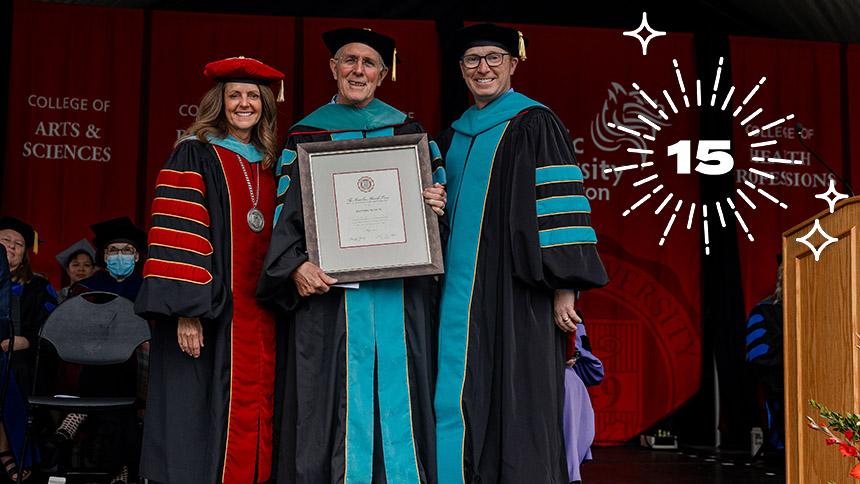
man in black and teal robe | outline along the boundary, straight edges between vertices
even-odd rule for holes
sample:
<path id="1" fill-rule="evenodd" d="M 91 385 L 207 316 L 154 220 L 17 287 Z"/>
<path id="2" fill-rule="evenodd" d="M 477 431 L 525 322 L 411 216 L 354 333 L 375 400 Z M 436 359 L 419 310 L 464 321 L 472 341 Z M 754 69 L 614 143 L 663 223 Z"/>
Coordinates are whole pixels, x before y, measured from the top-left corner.
<path id="1" fill-rule="evenodd" d="M 277 171 L 276 225 L 258 288 L 258 298 L 280 312 L 279 358 L 285 370 L 279 381 L 278 397 L 281 415 L 277 461 L 277 483 L 304 484 L 339 483 L 435 483 L 435 439 L 432 401 L 435 370 L 437 283 L 431 276 L 363 282 L 356 288 L 340 288 L 307 258 L 297 148 L 300 143 L 330 141 L 422 133 L 423 128 L 400 111 L 373 97 L 373 90 L 388 70 L 382 59 L 393 59 L 393 40 L 363 29 L 342 29 L 323 36 L 332 54 L 332 70 L 338 82 L 338 94 L 332 103 L 320 107 L 291 128 Z M 438 149 L 432 141 L 430 145 L 437 181 L 444 182 Z M 314 279 L 316 284 L 308 293 L 307 279 Z"/>
<path id="2" fill-rule="evenodd" d="M 607 284 L 607 276 L 597 253 L 595 232 L 590 225 L 590 207 L 583 190 L 582 178 L 566 128 L 548 108 L 510 89 L 510 77 L 524 53 L 524 40 L 518 31 L 487 24 L 462 29 L 457 40 L 463 76 L 476 101 L 438 140 L 447 165 L 449 234 L 440 313 L 439 362 L 435 401 L 439 483 L 568 484 L 562 426 L 565 356 L 565 331 L 575 331 L 575 291 Z"/>

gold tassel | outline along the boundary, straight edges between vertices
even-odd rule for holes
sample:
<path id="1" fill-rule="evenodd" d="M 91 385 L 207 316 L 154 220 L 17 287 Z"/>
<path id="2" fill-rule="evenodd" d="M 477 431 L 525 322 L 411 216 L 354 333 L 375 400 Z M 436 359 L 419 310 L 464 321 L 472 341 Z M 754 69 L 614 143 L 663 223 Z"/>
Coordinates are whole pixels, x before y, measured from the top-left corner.
<path id="1" fill-rule="evenodd" d="M 34 229 L 34 237 L 33 254 L 36 255 L 38 254 L 39 244 L 39 238 L 38 234 Z"/>
<path id="2" fill-rule="evenodd" d="M 396 82 L 397 57 L 397 51 L 396 46 L 393 51 L 392 62 L 392 74 L 391 78 L 392 82 Z"/>
<path id="3" fill-rule="evenodd" d="M 285 100 L 285 94 L 284 81 L 282 78 L 280 81 L 280 88 L 279 93 L 277 97 L 277 102 L 284 102 Z"/>
<path id="4" fill-rule="evenodd" d="M 521 60 L 525 61 L 527 59 L 526 54 L 525 40 L 521 31 L 518 31 L 518 56 Z"/>

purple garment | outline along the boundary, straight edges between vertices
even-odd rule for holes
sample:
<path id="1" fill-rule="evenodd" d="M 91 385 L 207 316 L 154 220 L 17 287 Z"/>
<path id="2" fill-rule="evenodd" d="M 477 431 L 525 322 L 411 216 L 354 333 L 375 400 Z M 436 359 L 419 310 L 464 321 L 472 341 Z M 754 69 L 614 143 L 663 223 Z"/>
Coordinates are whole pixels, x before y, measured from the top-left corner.
<path id="1" fill-rule="evenodd" d="M 590 345 L 583 345 L 583 337 L 587 337 L 586 330 L 583 323 L 578 323 L 575 343 L 579 356 L 573 366 L 565 368 L 565 397 L 563 413 L 563 428 L 570 481 L 581 480 L 579 469 L 581 463 L 592 458 L 590 448 L 595 435 L 594 413 L 590 397 L 585 387 L 599 384 L 604 376 L 604 370 L 602 362 L 590 350 Z"/>
<path id="2" fill-rule="evenodd" d="M 579 466 L 583 461 L 591 459 L 590 447 L 595 436 L 594 413 L 590 398 L 585 385 L 573 368 L 567 367 L 565 371 L 565 396 L 563 414 L 563 428 L 569 477 L 570 481 L 581 480 Z"/>
<path id="3" fill-rule="evenodd" d="M 604 376 L 604 368 L 601 360 L 591 352 L 591 348 L 590 344 L 584 344 L 584 338 L 587 338 L 586 329 L 584 323 L 577 323 L 577 329 L 575 341 L 575 347 L 579 354 L 576 363 L 573 367 L 576 372 L 582 381 L 587 387 L 594 386 L 600 383 Z"/>

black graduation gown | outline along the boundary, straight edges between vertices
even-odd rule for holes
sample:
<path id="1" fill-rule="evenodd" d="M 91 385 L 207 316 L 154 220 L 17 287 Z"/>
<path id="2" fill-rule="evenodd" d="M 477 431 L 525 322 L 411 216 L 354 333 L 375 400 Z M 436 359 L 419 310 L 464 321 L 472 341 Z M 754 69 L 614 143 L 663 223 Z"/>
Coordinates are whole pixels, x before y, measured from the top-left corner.
<path id="1" fill-rule="evenodd" d="M 121 281 L 116 280 L 105 268 L 98 271 L 90 277 L 80 281 L 71 287 L 69 292 L 72 296 L 91 291 L 111 292 L 134 302 L 142 284 L 143 280 L 141 273 L 137 270 Z"/>
<path id="2" fill-rule="evenodd" d="M 438 139 L 446 161 L 451 232 L 448 241 L 440 317 L 439 375 L 436 389 L 437 441 L 440 482 L 568 484 L 562 425 L 565 336 L 553 323 L 553 297 L 555 289 L 584 289 L 605 284 L 608 279 L 597 253 L 581 176 L 566 129 L 552 112 L 524 96 L 510 92 L 479 111 L 472 108 Z"/>
<path id="3" fill-rule="evenodd" d="M 154 321 L 151 345 L 149 386 L 140 473 L 153 481 L 167 483 L 247 483 L 268 481 L 271 468 L 271 420 L 274 386 L 274 320 L 255 302 L 254 291 L 270 233 L 269 223 L 263 232 L 251 233 L 245 217 L 252 205 L 241 162 L 253 182 L 255 170 L 261 169 L 258 207 L 269 221 L 273 213 L 274 185 L 270 172 L 248 164 L 261 156 L 256 150 L 229 137 L 205 143 L 194 139 L 180 142 L 159 175 L 153 207 L 153 226 L 149 233 L 149 258 L 144 265 L 144 282 L 136 301 L 136 312 Z M 199 317 L 202 322 L 205 343 L 197 360 L 181 352 L 177 342 L 177 317 Z"/>
<path id="4" fill-rule="evenodd" d="M 15 447 L 16 455 L 23 444 L 27 414 L 24 397 L 32 395 L 52 395 L 56 386 L 58 356 L 52 346 L 46 342 L 39 343 L 39 332 L 42 326 L 56 306 L 57 294 L 46 278 L 36 275 L 24 284 L 13 282 L 11 286 L 11 317 L 14 322 L 16 335 L 26 338 L 30 346 L 24 350 L 16 347 L 11 357 L 12 377 L 9 384 L 5 409 L 3 414 L 6 436 Z M 40 411 L 34 420 L 34 427 L 31 436 L 41 435 L 53 423 L 47 411 Z M 31 440 L 24 458 L 15 458 L 26 468 L 38 461 L 34 443 L 39 441 Z M 0 340 L 8 339 L 9 335 L 8 323 L 0 325 Z M 5 354 L 3 364 L 0 364 L 0 374 L 6 375 Z M 0 376 L 0 384 L 4 383 Z"/>
<path id="5" fill-rule="evenodd" d="M 258 289 L 258 298 L 278 309 L 285 347 L 278 355 L 284 358 L 285 373 L 279 394 L 282 401 L 277 476 L 277 483 L 321 484 L 348 482 L 386 482 L 395 483 L 435 483 L 435 440 L 432 410 L 432 397 L 435 378 L 435 360 L 437 285 L 433 277 L 423 277 L 361 283 L 359 290 L 333 287 L 327 294 L 300 298 L 290 276 L 297 267 L 307 260 L 298 165 L 295 161 L 297 144 L 329 140 L 422 133 L 423 127 L 375 99 L 371 109 L 385 119 L 396 119 L 398 124 L 389 124 L 370 112 L 334 105 L 323 106 L 316 114 L 334 114 L 330 116 L 312 116 L 292 128 L 279 167 L 277 222 Z M 350 315 L 344 304 L 352 298 L 376 301 L 376 332 L 385 319 L 405 332 L 406 357 L 392 363 L 388 347 L 377 345 L 375 363 L 373 350 L 357 361 L 347 362 L 347 328 L 362 328 L 356 321 L 362 314 Z M 408 397 L 401 407 L 390 406 L 388 393 L 407 389 L 383 375 L 394 368 L 403 369 L 403 360 L 409 360 L 404 375 L 408 375 Z M 344 111 L 349 115 L 366 116 L 368 123 L 349 131 L 350 121 L 341 122 L 338 129 L 325 129 L 325 123 L 338 121 L 337 116 Z M 382 307 L 383 299 L 376 290 L 397 285 L 402 294 L 390 307 Z M 360 392 L 356 378 L 371 386 L 365 402 L 349 400 Z M 436 167 L 442 166 L 434 143 L 431 147 Z M 347 382 L 349 364 L 356 365 Z M 360 329 L 352 329 L 350 342 Z"/>
<path id="6" fill-rule="evenodd" d="M 9 270 L 7 258 L 5 251 L 0 254 L 0 324 L 8 324 L 10 316 L 11 294 L 11 276 Z"/>
<path id="7" fill-rule="evenodd" d="M 38 377 L 36 384 L 36 394 L 45 395 L 53 391 L 56 383 L 57 361 L 56 353 L 48 343 L 42 344 L 39 359 L 38 376 L 34 374 L 38 347 L 40 348 L 38 336 L 42 326 L 57 304 L 57 294 L 46 278 L 36 275 L 25 284 L 12 283 L 12 320 L 18 319 L 15 323 L 16 335 L 26 338 L 30 346 L 23 350 L 15 349 L 11 365 L 17 385 L 23 394 L 32 395 L 34 377 Z M 8 338 L 8 326 L 4 324 L 0 331 L 0 339 Z"/>

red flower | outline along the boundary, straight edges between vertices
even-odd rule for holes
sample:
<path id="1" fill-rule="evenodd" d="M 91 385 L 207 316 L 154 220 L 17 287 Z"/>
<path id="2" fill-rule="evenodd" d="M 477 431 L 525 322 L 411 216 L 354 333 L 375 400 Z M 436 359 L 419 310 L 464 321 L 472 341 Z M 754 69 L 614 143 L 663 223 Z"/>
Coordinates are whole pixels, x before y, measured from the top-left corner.
<path id="1" fill-rule="evenodd" d="M 838 441 L 837 439 L 833 438 L 827 438 L 825 441 L 828 446 L 830 446 L 835 445 Z"/>
<path id="2" fill-rule="evenodd" d="M 850 441 L 854 439 L 853 438 L 854 434 L 852 430 L 848 430 L 844 432 L 845 437 Z"/>
<path id="3" fill-rule="evenodd" d="M 850 473 L 850 476 L 856 479 L 860 479 L 860 464 L 857 464 L 852 470 Z"/>
<path id="4" fill-rule="evenodd" d="M 850 445 L 843 443 L 839 443 L 839 449 L 843 456 L 848 457 L 848 456 L 852 457 L 856 457 L 858 454 L 858 450 L 854 447 Z"/>

